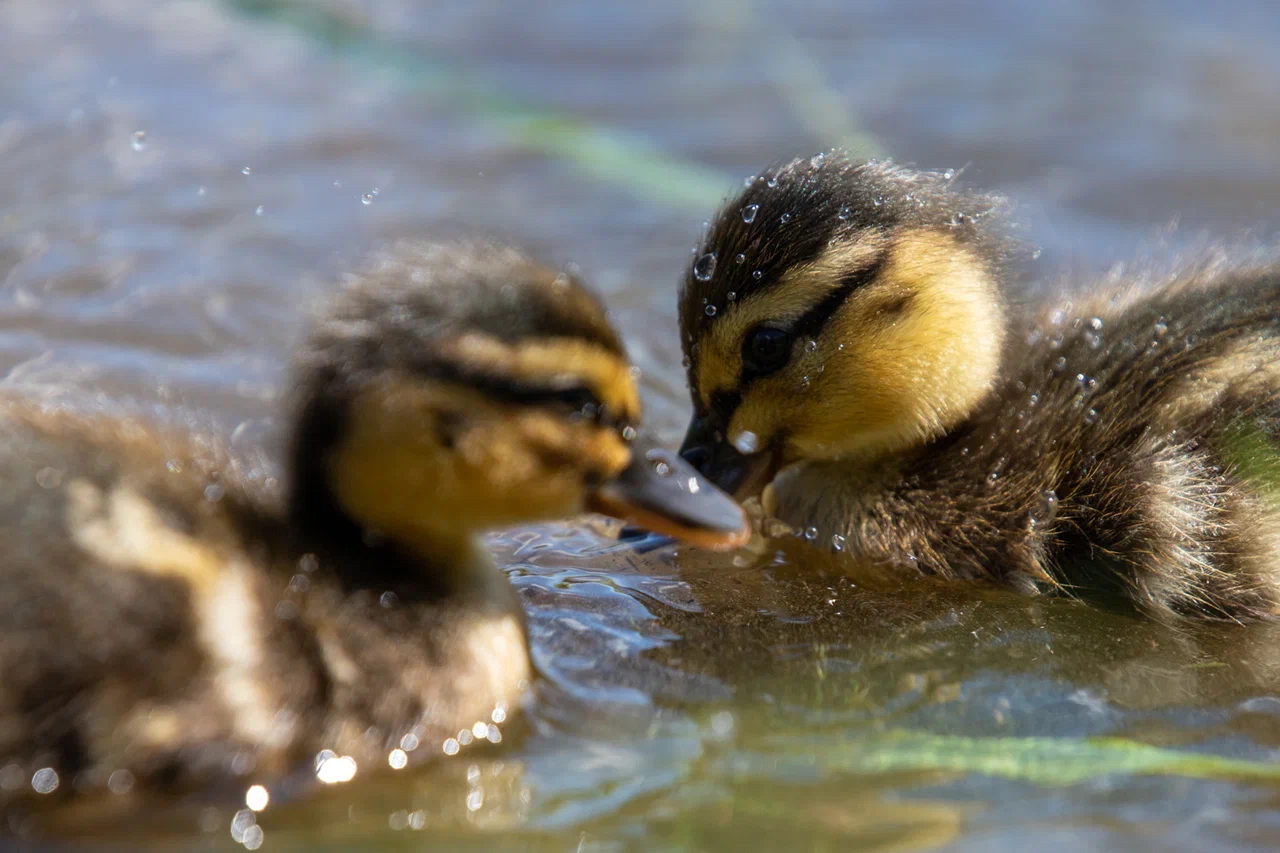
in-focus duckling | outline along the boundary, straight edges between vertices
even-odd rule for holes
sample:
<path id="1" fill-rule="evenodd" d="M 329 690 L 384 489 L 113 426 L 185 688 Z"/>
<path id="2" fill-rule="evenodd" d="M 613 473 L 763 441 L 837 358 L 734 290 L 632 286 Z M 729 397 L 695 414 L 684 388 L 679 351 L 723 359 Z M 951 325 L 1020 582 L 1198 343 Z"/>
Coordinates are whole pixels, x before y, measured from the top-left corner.
<path id="1" fill-rule="evenodd" d="M 250 776 L 258 781 L 305 766 L 326 748 L 345 762 L 325 772 L 338 779 L 360 764 L 399 766 L 479 737 L 496 741 L 531 672 L 522 612 L 513 589 L 476 540 L 484 529 L 598 509 L 710 546 L 728 545 L 747 536 L 741 510 L 715 488 L 688 489 L 693 472 L 674 455 L 645 450 L 632 441 L 640 403 L 629 363 L 600 303 L 573 277 L 545 268 L 512 249 L 486 245 L 439 247 L 404 243 L 354 280 L 310 327 L 295 357 L 285 482 L 277 489 L 254 486 L 228 454 L 196 438 L 158 434 L 137 423 L 43 411 L 18 399 L 3 403 L 0 515 L 0 767 L 13 763 L 37 789 L 85 787 L 108 781 L 203 782 Z"/>
<path id="2" fill-rule="evenodd" d="M 1108 281 L 1091 295 L 1023 310 L 1011 308 L 1002 271 L 1009 252 L 997 225 L 1000 199 L 956 189 L 949 174 L 912 171 L 885 163 L 857 163 L 835 153 L 787 164 L 764 173 L 719 212 L 680 292 L 680 320 L 695 414 L 681 453 L 714 481 L 741 498 L 763 493 L 764 508 L 820 544 L 857 559 L 953 578 L 998 578 L 1024 590 L 1120 591 L 1153 615 L 1246 618 L 1280 614 L 1280 511 L 1274 438 L 1280 419 L 1280 268 L 1207 263 L 1160 281 Z"/>

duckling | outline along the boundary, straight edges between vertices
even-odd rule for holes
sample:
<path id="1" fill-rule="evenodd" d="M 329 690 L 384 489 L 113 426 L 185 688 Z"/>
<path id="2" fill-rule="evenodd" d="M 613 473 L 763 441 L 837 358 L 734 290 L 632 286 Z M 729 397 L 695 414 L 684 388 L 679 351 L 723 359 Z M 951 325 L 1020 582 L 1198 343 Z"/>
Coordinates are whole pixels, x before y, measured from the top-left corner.
<path id="1" fill-rule="evenodd" d="M 758 495 L 765 510 L 810 539 L 864 565 L 910 567 L 941 578 L 994 579 L 1029 592 L 1056 591 L 1130 603 L 1157 617 L 1262 618 L 1280 614 L 1280 511 L 1274 438 L 1280 418 L 1280 266 L 1208 260 L 1157 280 L 1111 279 L 1069 302 L 1016 305 L 1009 272 L 1020 251 L 1001 215 L 1007 204 L 998 196 L 959 189 L 952 175 L 855 160 L 835 152 L 769 169 L 720 210 L 680 289 L 679 316 L 694 413 L 681 453 L 714 482 L 743 499 Z"/>
<path id="2" fill-rule="evenodd" d="M 81 416 L 13 398 L 0 404 L 5 441 L 0 474 L 0 766 L 16 764 L 41 792 L 108 782 L 218 785 L 251 774 L 259 780 L 288 775 L 320 754 L 343 762 L 328 775 L 338 779 L 360 766 L 401 766 L 477 738 L 498 741 L 533 671 L 518 597 L 477 541 L 490 528 L 599 510 L 713 547 L 730 546 L 750 532 L 740 508 L 713 487 L 690 487 L 693 471 L 676 456 L 634 442 L 639 393 L 622 345 L 599 302 L 576 277 L 549 269 L 511 248 L 481 244 L 446 246 L 404 243 L 388 251 L 337 295 L 306 332 L 293 361 L 290 430 L 280 483 L 253 477 L 223 446 L 190 436 L 165 434 L 126 419 Z"/>

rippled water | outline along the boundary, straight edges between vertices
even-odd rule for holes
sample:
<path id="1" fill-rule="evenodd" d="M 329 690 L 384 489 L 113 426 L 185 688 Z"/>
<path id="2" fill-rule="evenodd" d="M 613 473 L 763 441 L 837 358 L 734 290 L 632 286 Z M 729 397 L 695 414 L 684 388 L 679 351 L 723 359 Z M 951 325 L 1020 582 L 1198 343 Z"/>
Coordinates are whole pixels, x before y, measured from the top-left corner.
<path id="1" fill-rule="evenodd" d="M 1032 272 L 1042 285 L 1138 256 L 1168 259 L 1206 234 L 1269 244 L 1280 221 L 1280 12 L 1274 4 L 931 2 L 642 4 L 335 1 L 305 5 L 300 16 L 250 2 L 11 0 L 0 5 L 0 362 L 10 385 L 230 431 L 246 449 L 270 431 L 271 404 L 300 304 L 320 294 L 375 241 L 477 230 L 527 243 L 554 260 L 577 262 L 607 296 L 644 374 L 650 426 L 674 443 L 687 413 L 674 329 L 674 285 L 715 199 L 769 160 L 841 142 L 929 166 L 967 168 L 966 180 L 1013 194 L 1027 235 L 1045 248 Z M 821 558 L 798 542 L 789 557 L 733 561 L 662 548 L 640 556 L 587 529 L 545 527 L 497 535 L 492 543 L 529 608 L 541 683 L 526 736 L 488 753 L 471 748 L 414 777 L 381 775 L 269 807 L 258 819 L 264 849 L 688 850 L 693 849 L 1268 849 L 1280 842 L 1280 784 L 1204 756 L 1280 761 L 1280 635 L 1270 626 L 1176 633 L 1121 612 L 911 579 L 881 588 L 822 574 Z M 236 803 L 92 803 L 39 821 L 114 846 L 239 847 L 229 832 Z"/>

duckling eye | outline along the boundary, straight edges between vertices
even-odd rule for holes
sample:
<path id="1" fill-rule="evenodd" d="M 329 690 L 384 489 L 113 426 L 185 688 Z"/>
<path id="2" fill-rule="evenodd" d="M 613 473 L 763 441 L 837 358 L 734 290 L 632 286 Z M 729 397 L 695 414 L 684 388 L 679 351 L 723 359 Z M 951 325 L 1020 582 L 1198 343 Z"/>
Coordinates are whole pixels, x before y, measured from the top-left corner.
<path id="1" fill-rule="evenodd" d="M 744 365 L 751 374 L 764 375 L 774 372 L 784 366 L 789 359 L 791 351 L 792 337 L 790 333 L 773 327 L 758 327 L 751 332 L 744 341 L 743 354 Z"/>

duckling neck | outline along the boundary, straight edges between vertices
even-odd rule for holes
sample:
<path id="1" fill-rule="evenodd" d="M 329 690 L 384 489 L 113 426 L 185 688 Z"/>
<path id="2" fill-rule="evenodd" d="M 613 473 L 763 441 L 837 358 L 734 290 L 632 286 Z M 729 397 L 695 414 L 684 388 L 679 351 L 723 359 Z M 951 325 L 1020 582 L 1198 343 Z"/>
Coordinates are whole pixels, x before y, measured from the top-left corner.
<path id="1" fill-rule="evenodd" d="M 491 589 L 493 579 L 503 578 L 473 534 L 440 535 L 424 528 L 405 530 L 374 530 L 348 514 L 327 485 L 301 468 L 288 499 L 286 519 L 295 552 L 313 553 L 336 574 L 345 590 L 366 589 L 394 590 L 401 598 L 441 598 Z"/>

